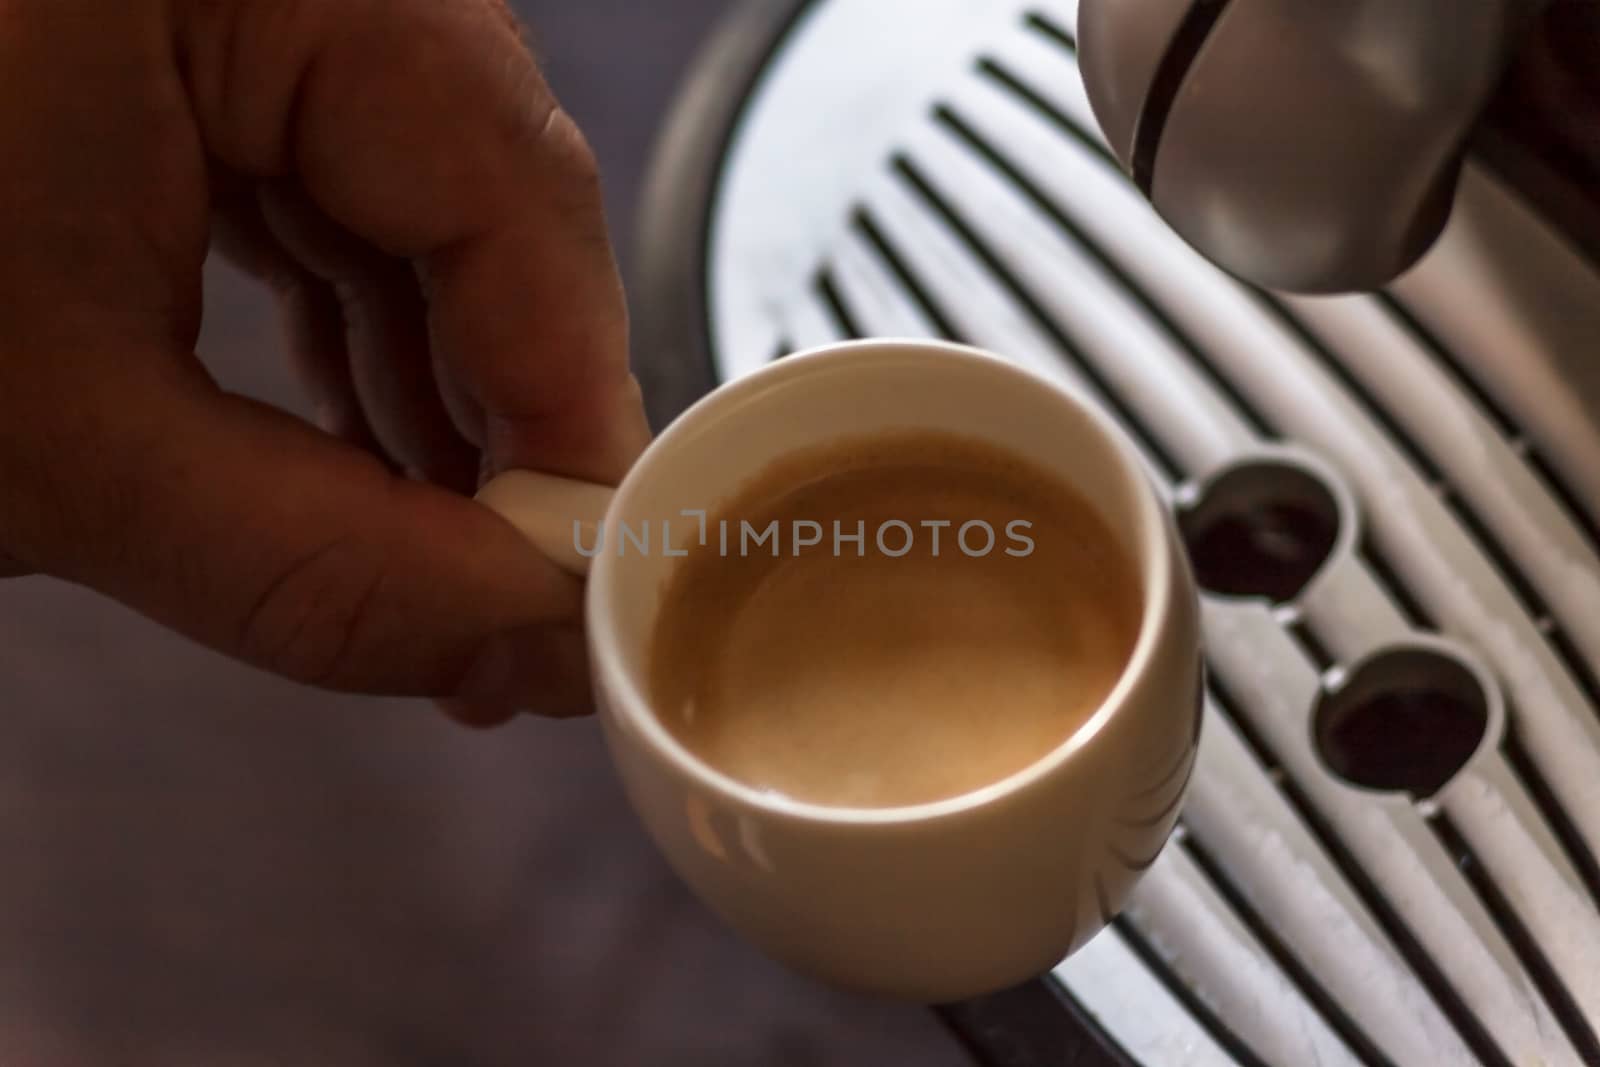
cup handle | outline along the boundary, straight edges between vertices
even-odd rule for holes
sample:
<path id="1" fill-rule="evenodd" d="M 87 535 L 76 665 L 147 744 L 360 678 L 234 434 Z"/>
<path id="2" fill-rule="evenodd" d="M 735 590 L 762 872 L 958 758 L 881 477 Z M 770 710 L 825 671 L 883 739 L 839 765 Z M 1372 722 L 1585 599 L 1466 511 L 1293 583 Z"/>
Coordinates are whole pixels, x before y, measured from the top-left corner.
<path id="1" fill-rule="evenodd" d="M 616 491 L 610 487 L 527 471 L 512 471 L 494 478 L 477 495 L 476 499 L 516 527 L 540 552 L 574 576 L 587 577 L 593 557 L 601 544 L 602 526 Z"/>

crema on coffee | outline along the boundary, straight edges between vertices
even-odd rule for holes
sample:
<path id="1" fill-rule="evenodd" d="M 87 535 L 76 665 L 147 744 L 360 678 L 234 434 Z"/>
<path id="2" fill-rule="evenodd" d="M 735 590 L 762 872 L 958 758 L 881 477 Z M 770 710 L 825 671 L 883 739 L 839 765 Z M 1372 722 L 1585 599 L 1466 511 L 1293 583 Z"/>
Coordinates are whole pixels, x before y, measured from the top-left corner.
<path id="1" fill-rule="evenodd" d="M 1131 560 L 1093 504 L 1046 470 L 985 443 L 943 434 L 910 432 L 844 441 L 786 458 L 759 474 L 722 505 L 669 578 L 651 649 L 650 693 L 667 729 L 699 759 L 751 787 L 822 805 L 879 808 L 913 805 L 958 796 L 1004 779 L 1060 747 L 1104 703 L 1129 662 L 1141 621 L 1142 590 Z"/>

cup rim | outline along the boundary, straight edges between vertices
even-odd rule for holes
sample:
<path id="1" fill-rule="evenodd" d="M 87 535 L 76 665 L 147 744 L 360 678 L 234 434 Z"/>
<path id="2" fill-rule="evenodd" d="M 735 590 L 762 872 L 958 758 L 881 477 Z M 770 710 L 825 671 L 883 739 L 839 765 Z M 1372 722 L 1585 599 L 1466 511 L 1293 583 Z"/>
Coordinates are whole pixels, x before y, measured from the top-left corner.
<path id="1" fill-rule="evenodd" d="M 761 790 L 727 774 L 690 751 L 653 712 L 643 681 L 649 671 L 630 666 L 614 624 L 616 584 L 614 556 L 605 553 L 594 561 L 586 594 L 590 645 L 596 679 L 607 691 L 611 713 L 619 717 L 680 774 L 723 799 L 779 818 L 835 825 L 905 825 L 958 816 L 1022 792 L 1053 775 L 1087 747 L 1126 704 L 1158 654 L 1177 577 L 1167 532 L 1168 518 L 1130 436 L 1086 396 L 985 349 L 946 341 L 887 338 L 840 342 L 800 351 L 726 384 L 696 402 L 652 443 L 616 492 L 604 522 L 614 524 L 624 513 L 659 456 L 671 452 L 678 440 L 694 432 L 713 412 L 789 377 L 813 373 L 836 362 L 881 356 L 898 358 L 915 351 L 919 358 L 971 365 L 979 360 L 988 372 L 1008 376 L 1047 391 L 1093 426 L 1108 446 L 1135 498 L 1135 533 L 1128 544 L 1142 582 L 1143 601 L 1138 638 L 1112 690 L 1089 717 L 1062 742 L 1022 768 L 980 788 L 934 801 L 880 808 L 823 804 Z"/>

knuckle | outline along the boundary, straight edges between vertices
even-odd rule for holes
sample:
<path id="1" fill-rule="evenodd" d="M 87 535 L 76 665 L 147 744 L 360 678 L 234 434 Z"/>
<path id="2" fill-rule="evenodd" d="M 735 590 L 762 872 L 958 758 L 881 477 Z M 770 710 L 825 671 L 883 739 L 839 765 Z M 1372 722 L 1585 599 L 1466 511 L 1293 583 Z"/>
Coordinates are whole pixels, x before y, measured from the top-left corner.
<path id="1" fill-rule="evenodd" d="M 519 42 L 525 41 L 526 29 L 507 0 L 487 0 L 490 12 L 496 18 L 501 21 Z"/>
<path id="2" fill-rule="evenodd" d="M 374 601 L 386 574 L 381 559 L 375 559 L 371 547 L 347 538 L 330 542 L 289 563 L 268 582 L 243 620 L 241 643 L 243 657 L 272 672 L 299 683 L 316 687 L 333 687 L 351 678 Z"/>
<path id="3" fill-rule="evenodd" d="M 601 185 L 601 177 L 599 161 L 590 143 L 572 116 L 558 105 L 553 104 L 537 130 L 536 141 L 541 156 L 570 191 L 581 196 L 598 198 Z"/>
<path id="4" fill-rule="evenodd" d="M 231 165 L 245 170 L 266 172 L 281 169 L 288 146 L 285 133 L 286 120 L 296 101 L 298 73 L 319 36 L 317 29 L 329 5 L 308 0 L 181 0 L 187 77 L 193 106 L 211 150 Z"/>

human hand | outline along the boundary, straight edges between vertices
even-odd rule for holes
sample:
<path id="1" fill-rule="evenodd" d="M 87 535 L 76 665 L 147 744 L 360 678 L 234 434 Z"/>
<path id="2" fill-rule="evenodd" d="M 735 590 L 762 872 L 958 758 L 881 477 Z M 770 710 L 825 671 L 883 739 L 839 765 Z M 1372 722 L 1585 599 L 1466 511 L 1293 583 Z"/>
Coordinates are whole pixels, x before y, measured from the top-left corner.
<path id="1" fill-rule="evenodd" d="M 516 466 L 615 484 L 648 442 L 648 428 L 627 359 L 627 322 L 591 150 L 549 91 L 502 0 L 5 0 L 0 3 L 0 573 L 46 573 L 93 588 L 215 649 L 306 684 L 342 691 L 439 698 L 462 721 L 493 725 L 521 711 L 575 714 L 589 710 L 580 584 L 531 550 L 510 525 L 468 498 L 485 477 Z M 196 357 L 203 263 L 212 240 L 276 292 L 289 328 L 293 357 L 316 401 L 322 428 L 217 388 Z"/>

